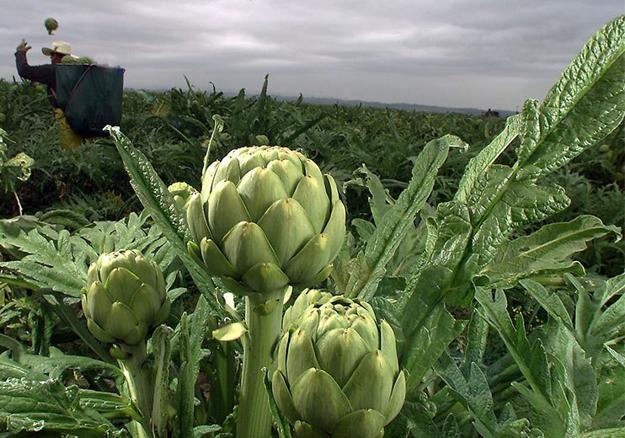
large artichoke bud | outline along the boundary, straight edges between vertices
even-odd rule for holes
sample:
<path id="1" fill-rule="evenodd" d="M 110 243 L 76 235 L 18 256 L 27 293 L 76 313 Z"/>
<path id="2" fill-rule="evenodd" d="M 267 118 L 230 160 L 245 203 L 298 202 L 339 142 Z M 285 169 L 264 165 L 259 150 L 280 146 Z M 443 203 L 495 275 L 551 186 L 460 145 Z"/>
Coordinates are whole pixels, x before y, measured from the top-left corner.
<path id="1" fill-rule="evenodd" d="M 335 182 L 330 175 L 323 175 L 317 165 L 302 154 L 283 147 L 258 146 L 241 148 L 230 152 L 223 160 L 212 163 L 203 175 L 201 194 L 190 197 L 187 212 L 187 220 L 195 244 L 190 245 L 192 252 L 202 259 L 210 272 L 221 277 L 226 285 L 238 294 L 263 293 L 284 288 L 287 284 L 307 286 L 320 282 L 330 274 L 332 262 L 341 248 L 345 234 L 345 209 L 339 197 Z"/>
<path id="2" fill-rule="evenodd" d="M 137 250 L 103 254 L 89 267 L 87 285 L 82 296 L 82 306 L 90 332 L 102 342 L 135 345 L 144 340 L 152 329 L 165 320 L 169 312 L 170 302 L 166 295 L 166 289 L 162 271 L 156 263 L 143 257 Z"/>
<path id="3" fill-rule="evenodd" d="M 293 327 L 282 336 L 278 349 L 278 369 L 274 372 L 272 382 L 273 392 L 280 410 L 295 426 L 295 435 L 299 438 L 378 438 L 383 436 L 385 426 L 399 413 L 405 399 L 405 379 L 403 371 L 399 370 L 394 333 L 389 324 L 382 320 L 378 325 L 373 309 L 366 302 L 354 301 L 339 295 L 322 304 L 312 304 L 298 318 L 293 314 Z"/>

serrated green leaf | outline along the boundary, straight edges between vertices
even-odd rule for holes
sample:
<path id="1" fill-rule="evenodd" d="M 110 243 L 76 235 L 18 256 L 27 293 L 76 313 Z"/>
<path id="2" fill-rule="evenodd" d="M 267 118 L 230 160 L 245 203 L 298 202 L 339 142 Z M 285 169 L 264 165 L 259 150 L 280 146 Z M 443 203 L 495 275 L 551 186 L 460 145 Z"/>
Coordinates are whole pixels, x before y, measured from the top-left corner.
<path id="1" fill-rule="evenodd" d="M 359 276 L 356 288 L 350 292 L 350 296 L 357 296 L 362 299 L 370 299 L 375 295 L 378 283 L 386 272 L 386 265 L 392 258 L 397 248 L 410 228 L 414 225 L 415 217 L 423 206 L 431 192 L 437 172 L 446 159 L 450 145 L 464 144 L 460 139 L 454 136 L 448 135 L 432 141 L 427 144 L 417 158 L 414 165 L 411 180 L 408 186 L 401 194 L 394 205 L 385 213 L 383 223 L 378 227 L 365 248 L 365 257 L 369 270 L 369 274 L 363 278 Z"/>
<path id="2" fill-rule="evenodd" d="M 522 167 L 527 168 L 532 176 L 544 175 L 560 167 L 587 148 L 602 140 L 620 124 L 625 113 L 625 100 L 623 94 L 625 87 L 625 16 L 620 16 L 602 28 L 584 47 L 562 74 L 560 79 L 548 93 L 538 110 L 539 136 L 520 150 L 519 157 Z"/>
<path id="3" fill-rule="evenodd" d="M 604 310 L 599 317 L 593 320 L 590 325 L 588 333 L 592 336 L 601 339 L 606 343 L 618 338 L 619 338 L 625 334 L 625 294 L 620 296 L 617 300 Z"/>
<path id="4" fill-rule="evenodd" d="M 530 235 L 521 237 L 503 244 L 497 251 L 491 262 L 482 269 L 479 275 L 485 277 L 483 281 L 492 287 L 506 288 L 514 286 L 520 279 L 536 276 L 549 275 L 567 272 L 584 273 L 582 266 L 570 260 L 570 256 L 585 249 L 589 241 L 608 235 L 614 236 L 616 240 L 620 239 L 620 231 L 617 227 L 604 225 L 601 220 L 593 216 L 580 216 L 569 222 L 549 224 L 544 226 Z"/>
<path id="5" fill-rule="evenodd" d="M 416 280 L 406 287 L 405 294 L 410 297 L 408 301 L 402 304 L 400 314 L 402 327 L 406 340 L 401 352 L 400 365 L 408 371 L 407 382 L 407 388 L 411 389 L 418 385 L 425 374 L 434 364 L 452 341 L 457 337 L 464 327 L 464 323 L 453 318 L 442 303 L 444 291 L 451 279 L 451 270 L 444 268 L 438 267 L 422 271 Z"/>
<path id="6" fill-rule="evenodd" d="M 603 378 L 598 387 L 598 396 L 597 411 L 593 419 L 593 429 L 612 428 L 618 426 L 625 427 L 625 367 L 625 366 L 615 368 L 606 373 Z"/>
<path id="7" fill-rule="evenodd" d="M 464 204 L 454 201 L 439 204 L 436 211 L 436 217 L 434 220 L 436 224 L 436 234 L 435 239 L 428 250 L 428 261 L 431 265 L 442 266 L 452 270 L 456 269 L 462 258 L 466 246 L 470 238 L 472 229 L 469 215 L 469 211 Z"/>
<path id="8" fill-rule="evenodd" d="M 79 403 L 82 408 L 96 411 L 109 420 L 118 420 L 131 419 L 139 421 L 141 417 L 137 411 L 131 399 L 125 396 L 109 392 L 80 389 L 79 394 Z"/>
<path id="9" fill-rule="evenodd" d="M 114 434 L 117 430 L 106 418 L 95 411 L 81 407 L 78 387 L 66 388 L 58 382 L 52 380 L 43 382 L 31 381 L 24 379 L 8 379 L 0 382 L 0 421 L 9 432 L 36 432 L 45 430 L 84 436 L 105 436 L 109 433 Z"/>
<path id="10" fill-rule="evenodd" d="M 471 209 L 472 223 L 476 229 L 472 242 L 472 252 L 478 256 L 478 266 L 483 266 L 493 260 L 496 252 L 513 231 L 528 224 L 538 222 L 567 207 L 570 201 L 561 187 L 557 186 L 539 186 L 530 181 L 511 181 L 511 170 L 503 166 L 493 166 L 485 178 L 484 185 L 473 200 L 473 205 Z"/>
<path id="11" fill-rule="evenodd" d="M 448 355 L 443 355 L 436 367 L 436 371 L 439 375 L 451 389 L 460 402 L 469 410 L 476 424 L 474 424 L 480 435 L 486 438 L 496 437 L 498 428 L 497 419 L 493 410 L 494 406 L 492 395 L 485 376 L 477 364 L 472 363 L 468 379 L 464 376 L 458 367 Z"/>
<path id="12" fill-rule="evenodd" d="M 520 283 L 531 296 L 546 310 L 549 315 L 560 323 L 562 323 L 569 331 L 574 332 L 573 322 L 566 308 L 556 293 L 551 293 L 544 288 L 541 284 L 532 280 L 522 280 Z"/>
<path id="13" fill-rule="evenodd" d="M 606 348 L 610 355 L 623 367 L 625 367 L 625 356 L 619 353 L 613 349 L 609 346 L 606 345 Z"/>
<path id="14" fill-rule="evenodd" d="M 536 424 L 548 435 L 559 437 L 565 428 L 565 420 L 567 412 L 562 412 L 558 407 L 560 403 L 557 398 L 557 394 L 552 388 L 552 380 L 549 363 L 541 339 L 536 339 L 532 344 L 528 340 L 524 329 L 523 320 L 520 316 L 514 326 L 507 310 L 507 301 L 503 291 L 497 290 L 495 297 L 486 289 L 478 288 L 475 297 L 480 305 L 480 312 L 493 328 L 497 331 L 520 370 L 530 388 L 522 384 L 513 385 L 531 404 L 539 417 Z"/>
<path id="15" fill-rule="evenodd" d="M 33 229 L 28 232 L 20 230 L 17 233 L 0 220 L 0 245 L 13 247 L 26 254 L 21 260 L 0 262 L 0 267 L 17 272 L 30 283 L 40 288 L 49 288 L 78 298 L 81 293 L 81 289 L 86 281 L 86 266 L 78 266 L 72 256 L 71 244 L 68 232 L 56 233 L 52 229 L 43 230 Z M 55 240 L 49 240 L 48 236 L 54 236 Z"/>
<path id="16" fill-rule="evenodd" d="M 521 162 L 531 155 L 540 141 L 541 130 L 540 132 L 539 102 L 533 99 L 528 99 L 524 105 L 522 115 L 524 122 L 524 129 L 521 138 L 521 142 L 517 154 L 518 158 Z"/>
<path id="17" fill-rule="evenodd" d="M 624 427 L 620 427 L 607 429 L 603 429 L 595 430 L 583 433 L 579 436 L 582 438 L 625 438 L 625 425 Z"/>
<path id="18" fill-rule="evenodd" d="M 472 364 L 482 364 L 483 358 L 486 348 L 488 337 L 488 324 L 478 312 L 474 312 L 471 316 L 467 331 L 467 337 L 464 355 L 464 362 L 462 368 L 462 372 L 465 377 L 469 376 L 471 370 Z"/>
<path id="19" fill-rule="evenodd" d="M 211 309 L 204 296 L 200 296 L 192 315 L 182 314 L 177 331 L 179 335 L 178 344 L 180 360 L 180 367 L 176 392 L 177 410 L 177 424 L 179 433 L 183 436 L 191 436 L 194 422 L 195 385 L 199 372 L 199 364 L 204 355 L 201 345 L 208 333 L 206 322 L 211 314 Z"/>
<path id="20" fill-rule="evenodd" d="M 596 370 L 587 354 L 580 346 L 575 336 L 575 332 L 571 331 L 555 321 L 550 321 L 544 328 L 546 333 L 543 337 L 546 348 L 551 356 L 555 357 L 563 367 L 562 372 L 556 374 L 562 386 L 570 393 L 566 397 L 569 403 L 569 410 L 574 410 L 574 415 L 569 421 L 574 421 L 576 429 L 584 430 L 591 427 L 592 419 L 596 412 L 597 408 L 598 393 L 596 377 Z"/>
<path id="21" fill-rule="evenodd" d="M 489 145 L 482 149 L 478 155 L 470 160 L 460 181 L 454 200 L 467 204 L 470 196 L 475 190 L 475 187 L 478 182 L 486 173 L 496 160 L 522 131 L 524 125 L 521 115 L 517 115 L 508 118 L 504 129 Z"/>
<path id="22" fill-rule="evenodd" d="M 165 325 L 161 325 L 155 330 L 151 339 L 155 366 L 154 367 L 154 385 L 152 415 L 153 426 L 158 436 L 166 436 L 169 417 L 169 372 L 171 364 L 171 347 L 170 340 L 173 330 Z"/>
<path id="23" fill-rule="evenodd" d="M 204 267 L 188 254 L 186 242 L 190 240 L 189 232 L 184 219 L 176 207 L 173 197 L 148 160 L 141 152 L 133 146 L 129 139 L 117 129 L 111 128 L 109 131 L 114 140 L 125 167 L 130 177 L 131 184 L 141 202 L 153 218 L 182 261 L 192 277 L 196 285 L 202 292 L 215 312 L 225 315 L 225 312 L 213 294 L 214 286 L 212 279 Z"/>
<path id="24" fill-rule="evenodd" d="M 66 355 L 56 349 L 52 349 L 50 357 L 27 354 L 23 354 L 20 358 L 19 362 L 34 372 L 47 375 L 53 379 L 60 379 L 65 371 L 71 369 L 81 370 L 83 371 L 92 369 L 99 370 L 105 370 L 112 376 L 117 378 L 122 376 L 121 371 L 118 367 L 109 363 L 87 357 L 72 355 Z"/>
<path id="25" fill-rule="evenodd" d="M 213 424 L 211 425 L 205 425 L 197 426 L 193 428 L 193 437 L 196 438 L 201 438 L 209 434 L 213 434 L 220 431 L 221 430 L 221 426 Z"/>

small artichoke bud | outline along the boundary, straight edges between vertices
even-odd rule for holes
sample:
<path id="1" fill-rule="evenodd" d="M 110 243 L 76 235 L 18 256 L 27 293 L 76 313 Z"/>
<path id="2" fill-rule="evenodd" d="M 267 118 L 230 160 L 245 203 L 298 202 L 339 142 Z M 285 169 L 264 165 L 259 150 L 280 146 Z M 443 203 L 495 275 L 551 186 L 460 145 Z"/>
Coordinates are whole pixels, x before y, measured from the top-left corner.
<path id="1" fill-rule="evenodd" d="M 186 212 L 187 208 L 191 195 L 197 193 L 196 189 L 187 183 L 183 182 L 175 182 L 168 186 L 168 190 L 173 196 L 175 202 L 180 211 Z"/>
<path id="2" fill-rule="evenodd" d="M 272 390 L 280 410 L 293 425 L 296 437 L 318 437 L 337 438 L 344 437 L 377 438 L 383 436 L 385 426 L 397 416 L 403 405 L 406 391 L 404 373 L 399 369 L 395 338 L 392 328 L 384 321 L 378 323 L 372 308 L 367 303 L 334 295 L 326 301 L 324 297 L 301 312 L 299 318 L 293 318 L 290 330 L 285 332 L 278 346 L 278 369 L 273 373 Z"/>
<path id="3" fill-rule="evenodd" d="M 59 25 L 58 21 L 56 19 L 52 18 L 48 18 L 44 21 L 44 25 L 49 35 L 52 35 L 58 29 Z"/>
<path id="4" fill-rule="evenodd" d="M 82 308 L 87 321 L 88 328 L 95 337 L 102 342 L 135 345 L 145 340 L 152 330 L 166 319 L 169 312 L 170 302 L 166 295 L 165 281 L 160 267 L 154 262 L 144 257 L 136 250 L 103 254 L 89 267 L 87 284 L 82 296 Z"/>
<path id="5" fill-rule="evenodd" d="M 233 292 L 244 295 L 259 293 L 265 294 L 292 285 L 304 287 L 316 284 L 328 277 L 332 268 L 332 263 L 341 248 L 345 235 L 345 208 L 339 197 L 335 182 L 330 175 L 323 175 L 317 165 L 301 153 L 277 146 L 256 146 L 233 150 L 221 161 L 213 162 L 203 174 L 201 194 L 192 195 L 188 201 L 187 220 L 194 242 L 190 244 L 190 250 L 203 261 L 210 273 L 220 277 Z"/>

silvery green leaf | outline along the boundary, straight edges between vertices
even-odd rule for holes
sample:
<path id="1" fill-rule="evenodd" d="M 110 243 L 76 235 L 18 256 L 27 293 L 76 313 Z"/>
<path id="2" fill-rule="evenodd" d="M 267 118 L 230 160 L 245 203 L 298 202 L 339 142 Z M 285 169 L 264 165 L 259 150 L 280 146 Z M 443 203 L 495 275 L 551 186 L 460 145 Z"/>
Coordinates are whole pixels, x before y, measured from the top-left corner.
<path id="1" fill-rule="evenodd" d="M 366 262 L 370 269 L 370 273 L 358 281 L 359 286 L 355 292 L 360 299 L 370 299 L 375 295 L 378 283 L 386 272 L 386 265 L 392 258 L 397 248 L 410 228 L 414 226 L 416 216 L 425 203 L 432 190 L 437 172 L 444 162 L 447 156 L 449 147 L 456 144 L 465 144 L 460 139 L 454 136 L 449 135 L 429 142 L 424 148 L 417 158 L 414 165 L 411 180 L 407 188 L 401 193 L 396 202 L 385 214 L 383 223 L 378 226 L 367 245 L 365 251 Z"/>
<path id="2" fill-rule="evenodd" d="M 484 354 L 486 350 L 489 330 L 488 331 L 489 325 L 478 312 L 474 312 L 471 316 L 467 331 L 467 337 L 464 355 L 464 362 L 462 368 L 463 376 L 468 376 L 474 363 L 479 365 L 482 364 Z"/>
<path id="3" fill-rule="evenodd" d="M 534 176 L 547 174 L 560 167 L 586 149 L 603 139 L 619 125 L 625 113 L 625 100 L 622 93 L 625 88 L 625 14 L 607 24 L 588 41 L 582 50 L 561 75 L 560 79 L 548 93 L 538 109 L 538 126 L 531 131 L 532 141 L 524 140 L 519 151 L 519 160 L 523 168 L 531 169 L 528 174 Z"/>
<path id="4" fill-rule="evenodd" d="M 152 415 L 155 430 L 159 436 L 165 436 L 169 419 L 168 412 L 170 400 L 169 387 L 170 382 L 169 379 L 171 363 L 171 346 L 170 339 L 173 332 L 171 328 L 161 324 L 154 332 L 151 340 L 154 358 L 154 385 Z"/>
<path id="5" fill-rule="evenodd" d="M 625 335 L 625 294 L 621 293 L 619 298 L 602 311 L 600 315 L 591 322 L 589 327 L 588 334 L 594 337 L 602 339 L 604 344 Z M 621 290 L 625 289 L 625 274 L 613 279 L 611 285 L 621 286 Z"/>
<path id="6" fill-rule="evenodd" d="M 505 129 L 487 146 L 482 149 L 479 154 L 470 160 L 460 181 L 459 186 L 454 199 L 460 202 L 467 203 L 470 195 L 473 193 L 478 182 L 486 173 L 496 160 L 522 131 L 524 125 L 521 114 L 507 118 Z"/>
<path id="7" fill-rule="evenodd" d="M 41 382 L 24 379 L 7 379 L 0 382 L 0 422 L 7 431 L 15 433 L 20 432 L 31 432 L 48 431 L 81 435 L 100 436 L 104 437 L 108 434 L 115 434 L 117 430 L 106 418 L 92 409 L 83 408 L 80 404 L 80 392 L 76 386 L 66 388 L 58 381 L 50 380 Z"/>
<path id="8" fill-rule="evenodd" d="M 575 332 L 568 329 L 562 324 L 553 320 L 544 326 L 545 335 L 540 337 L 545 341 L 545 347 L 551 356 L 556 357 L 562 366 L 564 372 L 555 374 L 562 385 L 571 393 L 568 397 L 570 410 L 574 410 L 571 403 L 575 403 L 574 418 L 578 428 L 585 430 L 590 428 L 597 409 L 598 392 L 596 374 L 596 369 L 593 365 L 589 356 L 582 348 L 575 337 Z"/>
<path id="9" fill-rule="evenodd" d="M 621 366 L 625 368 L 625 356 L 619 353 L 607 345 L 606 348 L 609 353 Z"/>
<path id="10" fill-rule="evenodd" d="M 405 338 L 405 342 L 402 348 L 400 360 L 400 366 L 408 371 L 407 390 L 413 389 L 434 364 L 439 357 L 464 328 L 464 323 L 453 318 L 442 304 L 444 291 L 450 281 L 451 270 L 440 267 L 424 269 L 406 288 L 405 293 L 406 301 L 401 304 L 401 323 Z"/>
<path id="11" fill-rule="evenodd" d="M 570 315 L 561 300 L 555 292 L 550 292 L 539 283 L 529 279 L 519 282 L 533 298 L 546 310 L 550 317 L 554 318 L 554 319 L 565 326 L 569 331 L 574 332 L 574 327 Z"/>
<path id="12" fill-rule="evenodd" d="M 568 206 L 570 201 L 561 187 L 557 186 L 539 186 L 530 181 L 515 181 L 510 179 L 511 169 L 504 166 L 492 166 L 486 178 L 482 190 L 478 190 L 472 200 L 471 217 L 473 226 L 476 230 L 472 242 L 472 251 L 478 256 L 478 266 L 483 266 L 491 261 L 499 247 L 509 236 L 513 231 L 525 225 L 543 220 L 553 214 L 562 210 Z"/>
<path id="13" fill-rule="evenodd" d="M 435 238 L 429 246 L 428 251 L 429 263 L 433 265 L 442 266 L 455 270 L 464 254 L 464 250 L 470 238 L 472 230 L 470 220 L 469 211 L 465 205 L 456 201 L 450 201 L 438 205 L 435 219 L 431 220 L 436 223 L 436 229 Z"/>
<path id="14" fill-rule="evenodd" d="M 598 397 L 597 411 L 593 419 L 593 428 L 613 428 L 619 426 L 625 429 L 625 422 L 623 416 L 625 409 L 625 365 L 623 366 L 614 368 L 607 372 L 598 386 Z"/>
<path id="15" fill-rule="evenodd" d="M 481 436 L 489 438 L 497 436 L 497 430 L 498 428 L 497 419 L 493 410 L 494 406 L 492 395 L 485 376 L 480 368 L 473 362 L 469 374 L 466 378 L 450 356 L 446 354 L 441 357 L 435 369 L 438 374 L 450 388 L 454 394 L 469 411 L 473 418 L 475 427 Z"/>
<path id="16" fill-rule="evenodd" d="M 507 288 L 514 286 L 521 279 L 535 276 L 550 275 L 567 272 L 573 272 L 580 275 L 584 273 L 583 267 L 569 258 L 576 253 L 585 250 L 589 241 L 608 235 L 613 236 L 616 240 L 620 239 L 620 231 L 618 227 L 605 225 L 596 216 L 580 216 L 569 222 L 548 224 L 533 233 L 502 244 L 496 251 L 491 261 L 483 268 L 479 274 L 483 279 L 477 281 L 492 287 Z"/>
<path id="17" fill-rule="evenodd" d="M 525 379 L 524 383 L 516 383 L 512 386 L 527 400 L 533 408 L 532 423 L 539 427 L 548 436 L 563 436 L 567 427 L 567 421 L 570 414 L 569 403 L 562 380 L 558 380 L 557 372 L 565 368 L 553 357 L 548 357 L 543 343 L 540 338 L 534 339 L 530 342 L 525 332 L 523 317 L 519 316 L 514 325 L 510 318 L 507 307 L 507 301 L 503 291 L 497 290 L 494 298 L 490 290 L 478 288 L 475 297 L 481 306 L 479 311 L 488 322 L 499 334 L 522 374 Z"/>
<path id="18" fill-rule="evenodd" d="M 176 206 L 172 195 L 167 188 L 143 153 L 134 147 L 129 139 L 118 130 L 112 129 L 110 131 L 131 180 L 131 184 L 141 202 L 148 211 L 176 252 L 193 278 L 195 283 L 209 301 L 210 306 L 217 312 L 223 313 L 223 309 L 213 294 L 214 285 L 211 278 L 204 267 L 188 254 L 186 242 L 190 240 L 189 230 L 184 219 Z"/>

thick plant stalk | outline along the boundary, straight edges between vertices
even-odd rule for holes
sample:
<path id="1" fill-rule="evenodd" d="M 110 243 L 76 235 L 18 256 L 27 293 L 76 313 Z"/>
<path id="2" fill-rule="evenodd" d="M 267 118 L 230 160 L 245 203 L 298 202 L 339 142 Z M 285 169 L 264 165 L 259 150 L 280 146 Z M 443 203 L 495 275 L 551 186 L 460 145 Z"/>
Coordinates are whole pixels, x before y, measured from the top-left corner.
<path id="1" fill-rule="evenodd" d="M 281 332 L 284 291 L 266 301 L 268 295 L 262 296 L 246 297 L 246 319 L 248 330 L 244 347 L 243 367 L 237 427 L 237 438 L 267 438 L 271 437 L 272 418 L 269 406 L 268 396 L 264 386 L 262 368 L 268 368 L 272 373 L 276 366 L 272 352 Z"/>
<path id="2" fill-rule="evenodd" d="M 140 411 L 142 418 L 141 424 L 145 433 L 145 437 L 153 437 L 151 425 L 151 416 L 152 412 L 154 383 L 151 378 L 151 374 L 149 369 L 145 363 L 147 356 L 146 345 L 145 341 L 135 346 L 124 346 L 123 351 L 129 354 L 128 358 L 118 360 L 122 370 L 127 386 L 130 397 Z"/>

